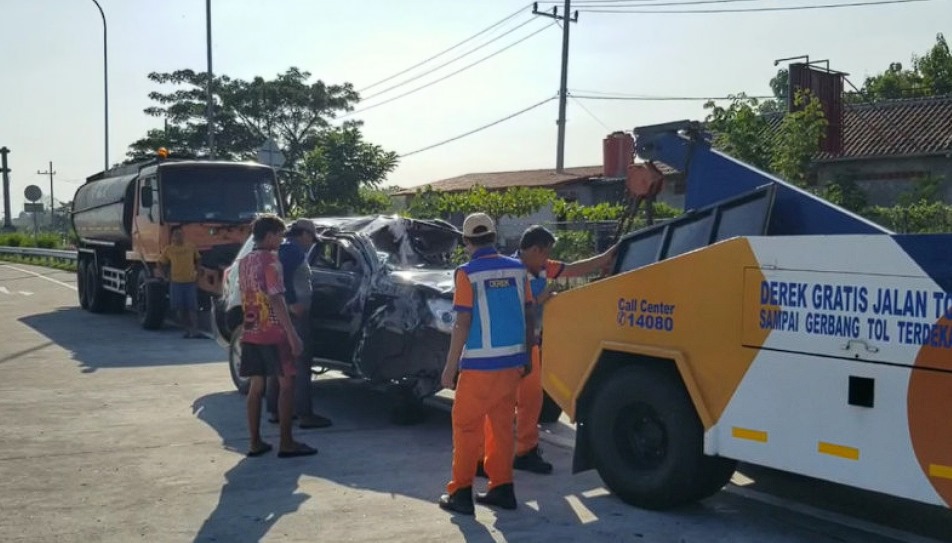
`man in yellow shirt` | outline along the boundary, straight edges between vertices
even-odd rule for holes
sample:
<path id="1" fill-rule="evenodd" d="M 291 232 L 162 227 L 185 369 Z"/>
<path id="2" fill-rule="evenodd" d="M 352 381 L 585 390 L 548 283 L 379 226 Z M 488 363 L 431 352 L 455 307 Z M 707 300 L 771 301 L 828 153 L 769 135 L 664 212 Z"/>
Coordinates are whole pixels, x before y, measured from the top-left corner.
<path id="1" fill-rule="evenodd" d="M 193 245 L 185 243 L 184 236 L 180 226 L 175 226 L 171 232 L 171 244 L 162 251 L 160 259 L 161 264 L 170 266 L 169 289 L 170 310 L 178 311 L 182 323 L 186 327 L 185 338 L 200 338 L 201 336 L 197 331 L 197 266 L 200 260 L 200 254 Z M 157 270 L 157 274 L 160 278 L 165 277 L 161 265 Z"/>

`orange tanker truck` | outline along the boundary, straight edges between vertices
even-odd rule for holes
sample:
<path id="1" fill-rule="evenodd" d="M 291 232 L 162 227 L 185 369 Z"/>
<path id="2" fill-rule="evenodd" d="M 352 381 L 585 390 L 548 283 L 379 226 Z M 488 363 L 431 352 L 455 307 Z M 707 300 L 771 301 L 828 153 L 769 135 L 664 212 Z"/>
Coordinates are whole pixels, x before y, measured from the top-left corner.
<path id="1" fill-rule="evenodd" d="M 77 237 L 77 283 L 80 305 L 93 313 L 124 311 L 129 299 L 144 329 L 158 329 L 163 323 L 168 303 L 167 284 L 156 278 L 155 272 L 162 251 L 170 242 L 171 228 L 181 226 L 187 242 L 195 246 L 201 254 L 198 277 L 199 304 L 202 309 L 208 307 L 211 298 L 221 294 L 222 269 L 231 263 L 250 232 L 250 224 L 259 213 L 283 214 L 278 184 L 273 168 L 252 162 L 168 159 L 162 152 L 157 158 L 114 168 L 89 176 L 73 198 L 71 221 Z"/>

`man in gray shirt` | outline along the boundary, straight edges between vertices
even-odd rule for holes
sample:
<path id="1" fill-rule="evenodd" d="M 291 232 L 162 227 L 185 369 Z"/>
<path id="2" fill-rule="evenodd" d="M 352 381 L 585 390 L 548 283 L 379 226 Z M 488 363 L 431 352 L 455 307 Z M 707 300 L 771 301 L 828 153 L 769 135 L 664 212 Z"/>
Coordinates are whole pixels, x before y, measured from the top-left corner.
<path id="1" fill-rule="evenodd" d="M 311 392 L 312 326 L 310 315 L 312 292 L 309 265 L 307 255 L 316 242 L 316 228 L 313 222 L 307 219 L 298 219 L 290 227 L 285 235 L 286 239 L 279 248 L 278 255 L 283 270 L 285 289 L 285 298 L 291 314 L 292 322 L 304 345 L 303 352 L 296 362 L 296 371 L 294 383 L 294 397 L 295 413 L 301 428 L 322 428 L 332 425 L 331 420 L 313 412 Z M 274 423 L 277 404 L 277 387 L 269 383 L 268 392 L 268 408 Z"/>

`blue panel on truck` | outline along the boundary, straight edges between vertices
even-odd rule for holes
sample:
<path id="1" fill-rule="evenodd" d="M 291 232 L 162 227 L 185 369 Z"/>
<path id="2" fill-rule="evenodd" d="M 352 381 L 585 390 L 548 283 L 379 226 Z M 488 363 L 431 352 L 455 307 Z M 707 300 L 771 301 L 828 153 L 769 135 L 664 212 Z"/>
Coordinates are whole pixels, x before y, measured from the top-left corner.
<path id="1" fill-rule="evenodd" d="M 769 183 L 776 183 L 777 189 L 768 235 L 874 234 L 891 232 L 881 226 L 828 202 L 774 176 L 713 149 L 697 122 L 681 122 L 635 128 L 637 155 L 646 160 L 657 160 L 686 173 L 686 189 L 685 210 L 703 208 L 748 192 Z"/>

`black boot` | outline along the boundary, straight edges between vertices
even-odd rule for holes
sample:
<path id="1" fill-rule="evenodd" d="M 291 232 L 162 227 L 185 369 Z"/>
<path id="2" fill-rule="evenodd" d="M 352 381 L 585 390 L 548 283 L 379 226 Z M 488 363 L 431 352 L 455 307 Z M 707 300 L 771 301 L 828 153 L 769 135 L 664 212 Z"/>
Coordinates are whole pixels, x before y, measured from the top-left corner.
<path id="1" fill-rule="evenodd" d="M 527 471 L 540 474 L 549 474 L 553 471 L 553 466 L 542 458 L 538 446 L 524 454 L 515 457 L 513 465 L 514 469 L 523 471 Z"/>
<path id="2" fill-rule="evenodd" d="M 513 510 L 517 508 L 517 503 L 514 491 L 513 483 L 506 483 L 493 488 L 485 493 L 477 493 L 475 501 L 480 504 L 494 507 L 498 507 L 502 509 Z"/>
<path id="3" fill-rule="evenodd" d="M 468 515 L 474 515 L 474 508 L 472 492 L 472 486 L 459 489 L 451 495 L 447 494 L 443 494 L 439 500 L 439 505 L 442 509 Z"/>

